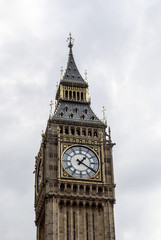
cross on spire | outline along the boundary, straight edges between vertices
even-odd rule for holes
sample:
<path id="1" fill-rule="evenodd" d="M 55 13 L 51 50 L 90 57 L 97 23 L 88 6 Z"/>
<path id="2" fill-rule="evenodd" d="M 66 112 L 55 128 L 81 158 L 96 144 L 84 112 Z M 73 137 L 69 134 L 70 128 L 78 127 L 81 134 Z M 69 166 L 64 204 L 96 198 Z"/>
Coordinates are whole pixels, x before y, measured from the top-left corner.
<path id="1" fill-rule="evenodd" d="M 74 43 L 74 39 L 72 37 L 71 33 L 69 33 L 69 37 L 67 38 L 67 42 L 69 42 L 68 45 L 69 48 L 72 48 Z"/>

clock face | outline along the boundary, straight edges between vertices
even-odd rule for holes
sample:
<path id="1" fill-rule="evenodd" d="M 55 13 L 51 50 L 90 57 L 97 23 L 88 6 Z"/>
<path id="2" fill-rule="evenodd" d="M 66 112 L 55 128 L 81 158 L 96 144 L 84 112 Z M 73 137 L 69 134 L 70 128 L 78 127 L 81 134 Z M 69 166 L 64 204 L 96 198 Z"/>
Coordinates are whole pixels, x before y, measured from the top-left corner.
<path id="1" fill-rule="evenodd" d="M 88 148 L 80 146 L 75 146 L 66 150 L 64 154 L 62 159 L 63 165 L 66 171 L 71 175 L 77 178 L 89 178 L 93 176 L 97 173 L 99 166 L 99 161 L 96 155 L 93 151 Z"/>

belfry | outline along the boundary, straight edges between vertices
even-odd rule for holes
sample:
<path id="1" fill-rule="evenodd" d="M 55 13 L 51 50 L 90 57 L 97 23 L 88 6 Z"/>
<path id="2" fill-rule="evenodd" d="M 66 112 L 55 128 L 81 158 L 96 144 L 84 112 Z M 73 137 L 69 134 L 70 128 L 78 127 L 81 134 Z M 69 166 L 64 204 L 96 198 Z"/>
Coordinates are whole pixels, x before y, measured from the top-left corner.
<path id="1" fill-rule="evenodd" d="M 37 229 L 37 240 L 115 240 L 114 217 L 115 190 L 112 151 L 114 144 L 111 139 L 110 127 L 106 133 L 107 126 L 106 122 L 99 119 L 92 110 L 88 93 L 88 82 L 81 75 L 75 63 L 72 50 L 73 46 L 73 39 L 70 34 L 68 39 L 69 55 L 66 69 L 64 75 L 62 74 L 57 90 L 56 97 L 56 104 L 54 113 L 51 112 L 47 124 L 46 130 L 42 135 L 42 139 L 39 151 L 36 157 L 35 166 L 35 221 Z"/>

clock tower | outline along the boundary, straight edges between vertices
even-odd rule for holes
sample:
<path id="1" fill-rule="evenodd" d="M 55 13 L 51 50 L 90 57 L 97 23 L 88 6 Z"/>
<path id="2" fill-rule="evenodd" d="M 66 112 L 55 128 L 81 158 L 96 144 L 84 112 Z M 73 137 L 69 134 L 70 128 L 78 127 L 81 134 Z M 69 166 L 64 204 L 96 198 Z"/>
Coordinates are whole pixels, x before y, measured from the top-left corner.
<path id="1" fill-rule="evenodd" d="M 115 240 L 114 217 L 115 189 L 113 169 L 112 148 L 114 145 L 111 140 L 109 127 L 106 134 L 106 121 L 100 121 L 91 108 L 90 99 L 88 95 L 88 82 L 82 78 L 75 63 L 72 50 L 73 40 L 70 34 L 68 40 L 69 54 L 66 71 L 62 76 L 56 94 L 56 104 L 54 113 L 50 114 L 45 133 L 42 134 L 42 142 L 35 163 L 35 221 L 37 229 L 37 240 Z"/>

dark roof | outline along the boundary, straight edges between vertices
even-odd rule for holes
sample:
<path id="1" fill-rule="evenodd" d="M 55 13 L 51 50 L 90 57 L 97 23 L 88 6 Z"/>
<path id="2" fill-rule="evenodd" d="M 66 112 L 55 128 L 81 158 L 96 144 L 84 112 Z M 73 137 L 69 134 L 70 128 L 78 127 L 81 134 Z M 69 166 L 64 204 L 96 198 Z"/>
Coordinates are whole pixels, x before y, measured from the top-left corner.
<path id="1" fill-rule="evenodd" d="M 72 46 L 71 46 L 69 51 L 69 55 L 67 65 L 67 69 L 66 67 L 65 73 L 63 77 L 60 82 L 60 83 L 65 84 L 74 84 L 84 87 L 82 86 L 87 87 L 88 85 L 85 80 L 84 80 L 79 72 L 79 71 L 75 63 L 72 51 Z"/>
<path id="2" fill-rule="evenodd" d="M 64 121 L 72 123 L 80 123 L 84 124 L 86 123 L 92 125 L 98 125 L 103 126 L 105 127 L 106 125 L 100 120 L 98 118 L 92 110 L 89 103 L 79 103 L 67 102 L 63 101 L 59 103 L 52 118 L 52 120 L 60 121 Z"/>

